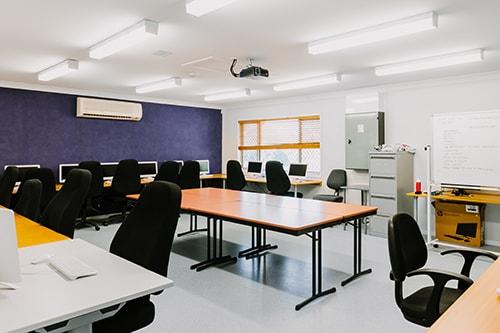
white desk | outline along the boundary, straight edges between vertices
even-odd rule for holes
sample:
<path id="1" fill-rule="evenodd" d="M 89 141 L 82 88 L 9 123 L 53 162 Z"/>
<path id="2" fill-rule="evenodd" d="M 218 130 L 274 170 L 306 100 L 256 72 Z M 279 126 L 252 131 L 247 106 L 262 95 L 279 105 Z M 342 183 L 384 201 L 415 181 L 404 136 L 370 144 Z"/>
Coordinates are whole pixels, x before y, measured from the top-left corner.
<path id="1" fill-rule="evenodd" d="M 5 290 L 0 290 L 0 332 L 26 332 L 37 329 L 41 332 L 45 332 L 44 327 L 62 322 L 68 321 L 67 325 L 58 329 L 51 331 L 51 333 L 67 331 L 80 332 L 91 332 L 92 322 L 108 317 L 116 313 L 119 308 L 104 314 L 98 311 L 109 307 L 123 304 L 127 301 L 160 291 L 173 285 L 171 280 L 145 269 L 84 241 L 79 239 L 62 241 L 19 249 L 22 275 L 22 282 L 18 284 L 21 288 L 13 291 Z M 96 276 L 70 281 L 66 280 L 52 269 L 45 264 L 37 265 L 30 265 L 31 260 L 45 254 L 57 254 L 73 255 L 98 271 Z"/>

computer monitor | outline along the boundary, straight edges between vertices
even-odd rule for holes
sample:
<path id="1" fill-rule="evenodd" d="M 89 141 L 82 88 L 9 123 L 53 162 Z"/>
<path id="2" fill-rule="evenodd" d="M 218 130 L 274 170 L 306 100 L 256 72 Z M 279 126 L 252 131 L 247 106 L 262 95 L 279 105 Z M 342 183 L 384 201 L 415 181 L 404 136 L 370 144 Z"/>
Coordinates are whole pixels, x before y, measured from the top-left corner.
<path id="1" fill-rule="evenodd" d="M 59 167 L 59 183 L 64 183 L 68 173 L 71 170 L 78 167 L 78 164 L 60 164 Z"/>
<path id="2" fill-rule="evenodd" d="M 209 174 L 210 172 L 209 164 L 209 160 L 197 160 L 197 161 L 200 165 L 200 174 Z"/>
<path id="3" fill-rule="evenodd" d="M 247 163 L 249 164 L 248 165 L 247 172 L 249 173 L 253 173 L 260 174 L 262 171 L 262 162 L 258 162 L 251 161 Z"/>
<path id="4" fill-rule="evenodd" d="M 13 283 L 17 283 L 21 281 L 21 276 L 18 252 L 14 214 L 12 210 L 0 208 L 0 289 L 18 289 Z"/>
<path id="5" fill-rule="evenodd" d="M 6 165 L 4 166 L 4 170 L 8 167 L 13 166 L 17 167 L 19 171 L 18 177 L 16 182 L 16 186 L 19 186 L 21 182 L 23 182 L 25 179 L 27 171 L 31 169 L 36 169 L 41 167 L 41 166 L 37 164 L 38 165 Z"/>
<path id="6" fill-rule="evenodd" d="M 105 163 L 101 163 L 101 164 L 103 168 L 104 180 L 111 180 L 114 176 L 116 172 L 116 167 L 117 169 L 118 162 L 103 162 Z"/>
<path id="7" fill-rule="evenodd" d="M 139 166 L 140 174 L 141 178 L 146 178 L 155 177 L 158 171 L 158 165 L 156 161 L 141 161 L 139 162 Z"/>
<path id="8" fill-rule="evenodd" d="M 470 237 L 474 238 L 476 237 L 477 223 L 458 223 L 456 229 L 456 234 L 459 235 L 466 237 Z"/>
<path id="9" fill-rule="evenodd" d="M 307 164 L 290 164 L 289 173 L 290 176 L 304 177 L 306 176 L 307 168 Z"/>

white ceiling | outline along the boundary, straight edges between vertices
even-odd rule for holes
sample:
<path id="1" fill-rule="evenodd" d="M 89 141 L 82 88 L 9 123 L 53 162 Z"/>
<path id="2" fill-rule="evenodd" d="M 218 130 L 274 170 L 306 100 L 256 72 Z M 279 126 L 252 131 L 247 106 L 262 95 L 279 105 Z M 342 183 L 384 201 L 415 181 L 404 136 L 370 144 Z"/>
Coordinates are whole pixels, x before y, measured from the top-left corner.
<path id="1" fill-rule="evenodd" d="M 141 97 L 184 101 L 188 104 L 203 104 L 203 94 L 250 87 L 254 94 L 245 101 L 339 90 L 464 74 L 500 70 L 500 1 L 494 0 L 239 0 L 224 8 L 198 18 L 185 14 L 184 0 L 50 0 L 3 1 L 0 12 L 0 80 L 17 82 L 42 84 L 37 79 L 38 72 L 67 58 L 80 59 L 80 70 L 45 84 L 52 86 L 140 97 L 135 92 L 135 86 L 175 76 L 184 78 L 183 87 L 146 94 Z M 307 54 L 307 42 L 376 24 L 422 13 L 435 10 L 439 15 L 439 28 L 405 37 L 316 56 Z M 373 66 L 482 47 L 485 51 L 485 61 L 443 69 L 377 78 L 373 73 Z M 93 60 L 88 57 L 88 47 L 144 18 L 160 21 L 160 35 L 102 60 Z M 274 83 L 335 72 L 343 73 L 343 83 L 325 87 L 278 93 L 271 90 Z M 232 57 L 256 59 L 255 63 L 270 70 L 269 79 L 253 80 L 232 78 L 228 70 Z M 215 57 L 214 66 L 224 71 L 211 71 L 182 67 L 181 64 L 210 56 Z M 160 49 L 172 53 L 165 57 L 152 55 Z M 235 101 L 213 104 L 221 107 Z"/>

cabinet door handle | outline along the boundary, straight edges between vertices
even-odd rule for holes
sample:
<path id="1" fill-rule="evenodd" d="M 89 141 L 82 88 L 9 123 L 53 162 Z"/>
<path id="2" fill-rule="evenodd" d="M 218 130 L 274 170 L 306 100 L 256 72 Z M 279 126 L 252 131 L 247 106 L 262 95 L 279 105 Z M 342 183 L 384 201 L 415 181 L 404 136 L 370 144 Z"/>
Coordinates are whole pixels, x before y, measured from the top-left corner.
<path id="1" fill-rule="evenodd" d="M 375 194 L 371 194 L 370 197 L 373 198 L 378 198 L 385 199 L 396 200 L 396 197 L 388 195 Z"/>

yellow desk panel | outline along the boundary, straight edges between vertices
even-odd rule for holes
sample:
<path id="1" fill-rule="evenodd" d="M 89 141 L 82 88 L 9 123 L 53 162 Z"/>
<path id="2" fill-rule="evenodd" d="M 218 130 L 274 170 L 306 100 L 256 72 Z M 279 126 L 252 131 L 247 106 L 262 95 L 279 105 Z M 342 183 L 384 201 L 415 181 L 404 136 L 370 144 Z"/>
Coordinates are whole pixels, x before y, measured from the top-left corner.
<path id="1" fill-rule="evenodd" d="M 42 244 L 64 240 L 70 239 L 63 235 L 49 229 L 19 214 L 15 214 L 16 229 L 18 244 L 19 248 Z"/>

